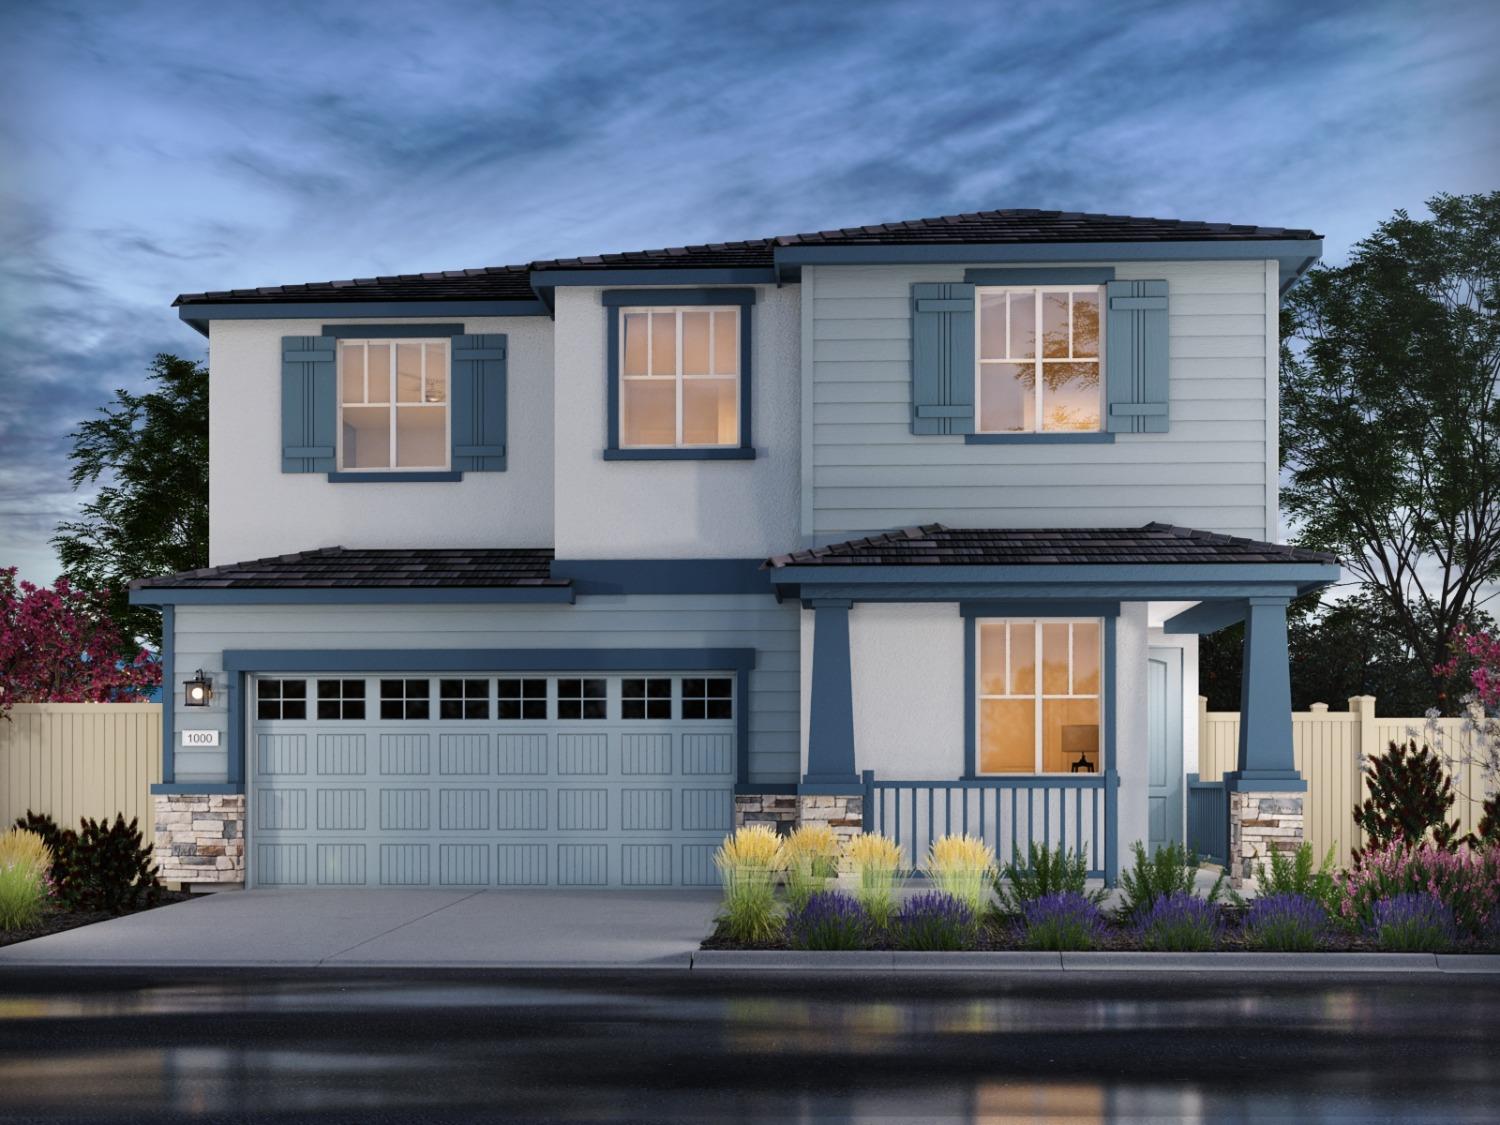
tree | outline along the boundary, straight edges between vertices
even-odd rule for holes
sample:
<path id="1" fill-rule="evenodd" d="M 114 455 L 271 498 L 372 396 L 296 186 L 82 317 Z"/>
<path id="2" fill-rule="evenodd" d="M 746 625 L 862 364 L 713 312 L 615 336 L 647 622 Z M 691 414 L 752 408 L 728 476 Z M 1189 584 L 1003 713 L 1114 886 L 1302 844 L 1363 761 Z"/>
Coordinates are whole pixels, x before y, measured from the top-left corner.
<path id="1" fill-rule="evenodd" d="M 1300 544 L 1334 552 L 1388 616 L 1423 671 L 1429 705 L 1450 708 L 1438 668 L 1448 662 L 1453 631 L 1472 616 L 1481 585 L 1500 578 L 1500 245 L 1500 192 L 1464 197 L 1441 195 L 1430 201 L 1431 219 L 1412 219 L 1402 210 L 1356 246 L 1347 266 L 1315 269 L 1289 297 L 1283 312 L 1281 443 L 1289 481 L 1282 493 L 1284 509 L 1298 523 Z"/>
<path id="2" fill-rule="evenodd" d="M 161 681 L 161 665 L 141 648 L 130 661 L 119 660 L 118 653 L 126 644 L 110 615 L 108 591 L 83 591 L 72 587 L 66 578 L 59 578 L 50 589 L 16 579 L 17 568 L 0 568 L 0 716 L 17 702 L 104 702 L 139 700 Z"/>
<path id="3" fill-rule="evenodd" d="M 120 389 L 100 417 L 83 422 L 74 434 L 72 481 L 75 488 L 104 481 L 95 498 L 82 507 L 83 518 L 61 524 L 53 541 L 71 584 L 85 590 L 109 591 L 111 617 L 123 627 L 124 656 L 138 637 L 160 644 L 160 612 L 128 603 L 128 586 L 132 579 L 207 566 L 208 553 L 208 371 L 204 365 L 165 353 L 156 355 L 147 380 L 155 387 L 139 395 Z"/>

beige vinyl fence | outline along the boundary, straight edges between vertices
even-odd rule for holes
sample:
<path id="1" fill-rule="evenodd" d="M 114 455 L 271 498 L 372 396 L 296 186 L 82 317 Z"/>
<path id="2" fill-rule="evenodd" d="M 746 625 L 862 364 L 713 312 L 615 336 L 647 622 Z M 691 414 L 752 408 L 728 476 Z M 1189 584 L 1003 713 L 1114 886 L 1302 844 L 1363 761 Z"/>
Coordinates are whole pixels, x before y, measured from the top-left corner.
<path id="1" fill-rule="evenodd" d="M 1330 712 L 1325 704 L 1313 704 L 1310 711 L 1293 713 L 1294 762 L 1309 785 L 1305 801 L 1305 832 L 1319 860 L 1331 845 L 1339 862 L 1346 861 L 1351 850 L 1364 844 L 1363 834 L 1355 827 L 1352 808 L 1368 796 L 1361 770 L 1363 759 L 1383 752 L 1391 741 L 1430 741 L 1426 718 L 1377 717 L 1375 697 L 1351 697 L 1348 712 Z M 1217 781 L 1237 763 L 1239 712 L 1209 712 L 1206 699 L 1199 698 L 1200 776 L 1203 781 Z M 1449 819 L 1457 818 L 1461 832 L 1476 831 L 1485 797 L 1484 778 L 1477 768 L 1468 768 L 1452 783 L 1457 798 Z M 1438 719 L 1442 738 L 1451 751 L 1461 746 L 1465 737 L 1461 718 Z"/>
<path id="2" fill-rule="evenodd" d="M 149 786 L 161 778 L 162 736 L 161 704 L 146 703 L 49 703 L 13 705 L 8 720 L 0 718 L 0 831 L 30 810 L 48 813 L 61 825 L 75 828 L 80 817 L 110 818 L 121 812 L 127 821 L 138 816 L 149 839 L 153 817 Z"/>

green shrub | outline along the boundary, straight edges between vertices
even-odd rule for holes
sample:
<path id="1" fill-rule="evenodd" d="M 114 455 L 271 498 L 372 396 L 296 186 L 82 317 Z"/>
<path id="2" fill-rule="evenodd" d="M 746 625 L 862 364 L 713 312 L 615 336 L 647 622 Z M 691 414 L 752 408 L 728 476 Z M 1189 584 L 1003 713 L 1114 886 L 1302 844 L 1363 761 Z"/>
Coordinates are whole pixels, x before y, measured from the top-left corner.
<path id="1" fill-rule="evenodd" d="M 1160 899 L 1173 894 L 1194 896 L 1197 865 L 1182 844 L 1172 843 L 1159 847 L 1153 855 L 1148 855 L 1144 845 L 1137 840 L 1133 845 L 1134 869 L 1121 873 L 1120 884 L 1122 895 L 1121 916 L 1126 920 L 1138 920 L 1152 910 Z M 1205 899 L 1209 904 L 1215 903 L 1222 892 L 1224 877 L 1222 871 Z"/>
<path id="2" fill-rule="evenodd" d="M 1316 901 L 1330 916 L 1337 912 L 1342 895 L 1334 877 L 1334 861 L 1335 847 L 1331 845 L 1315 871 L 1313 867 L 1313 851 L 1311 843 L 1303 842 L 1289 858 L 1286 853 L 1273 851 L 1270 856 L 1270 866 L 1256 862 L 1257 894 L 1263 897 L 1273 895 L 1296 895 Z"/>
<path id="3" fill-rule="evenodd" d="M 8 865 L 0 865 L 0 930 L 11 931 L 30 925 L 40 917 L 47 897 L 46 877 L 34 867 L 19 861 Z"/>
<path id="4" fill-rule="evenodd" d="M 1414 844 L 1422 842 L 1430 831 L 1434 842 L 1441 847 L 1451 847 L 1457 840 L 1458 823 L 1444 821 L 1455 802 L 1450 780 L 1439 757 L 1425 744 L 1419 750 L 1414 740 L 1404 745 L 1391 741 L 1385 753 L 1369 760 L 1363 768 L 1371 797 L 1353 808 L 1355 824 L 1366 833 L 1370 846 L 1381 847 L 1399 838 Z"/>
<path id="5" fill-rule="evenodd" d="M 1097 907 L 1108 895 L 1107 889 L 1100 888 L 1092 892 L 1086 891 L 1087 863 L 1082 852 L 1065 851 L 1061 844 L 1052 850 L 1037 847 L 1034 843 L 1028 845 L 1028 858 L 1025 866 L 1019 866 L 1013 858 L 994 879 L 993 888 L 1001 911 L 1010 914 L 1024 914 L 1027 905 L 1041 898 L 1065 893 L 1082 896 Z"/>

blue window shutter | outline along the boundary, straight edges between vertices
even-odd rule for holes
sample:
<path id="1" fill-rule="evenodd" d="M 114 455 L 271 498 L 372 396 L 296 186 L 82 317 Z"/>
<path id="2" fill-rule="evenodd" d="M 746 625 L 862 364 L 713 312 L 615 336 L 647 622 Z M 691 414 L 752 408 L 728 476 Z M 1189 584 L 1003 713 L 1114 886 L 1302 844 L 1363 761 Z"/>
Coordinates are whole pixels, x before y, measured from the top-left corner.
<path id="1" fill-rule="evenodd" d="M 507 468 L 507 336 L 503 334 L 457 335 L 452 342 L 452 468 L 464 472 L 503 471 Z"/>
<path id="2" fill-rule="evenodd" d="M 282 471 L 287 473 L 302 472 L 333 472 L 336 467 L 337 389 L 335 353 L 336 339 L 324 337 L 287 336 L 282 338 Z"/>
<path id="3" fill-rule="evenodd" d="M 1169 430 L 1169 381 L 1168 284 L 1164 280 L 1114 281 L 1106 283 L 1107 298 L 1105 364 L 1107 411 L 1106 430 L 1113 432 L 1157 433 Z"/>
<path id="4" fill-rule="evenodd" d="M 965 434 L 974 433 L 975 339 L 975 286 L 967 283 L 918 283 L 912 285 L 912 434 Z"/>

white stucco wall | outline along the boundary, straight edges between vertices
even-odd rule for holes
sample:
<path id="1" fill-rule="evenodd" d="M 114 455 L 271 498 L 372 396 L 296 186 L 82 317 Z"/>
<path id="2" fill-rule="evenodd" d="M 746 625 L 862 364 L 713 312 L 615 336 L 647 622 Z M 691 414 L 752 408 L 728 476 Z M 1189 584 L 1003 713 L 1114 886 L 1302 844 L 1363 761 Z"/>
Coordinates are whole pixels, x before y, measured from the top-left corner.
<path id="1" fill-rule="evenodd" d="M 1149 644 L 1148 603 L 1122 603 L 1116 627 L 1116 766 L 1120 779 L 1118 800 L 1120 867 L 1128 867 L 1130 846 L 1136 839 L 1146 843 L 1148 836 L 1148 758 L 1147 657 Z"/>
<path id="2" fill-rule="evenodd" d="M 359 324 L 348 319 L 212 321 L 210 341 L 210 565 L 217 565 L 326 546 L 369 547 L 544 547 L 552 544 L 552 323 L 545 317 L 473 318 L 441 317 L 401 321 L 414 324 L 463 322 L 468 333 L 505 333 L 508 337 L 508 469 L 501 473 L 467 473 L 459 483 L 331 484 L 323 473 L 281 472 L 281 337 L 291 335 L 319 335 L 324 324 Z"/>
<path id="3" fill-rule="evenodd" d="M 598 288 L 561 287 L 556 290 L 556 414 L 555 418 L 556 546 L 558 557 L 574 559 L 623 558 L 764 557 L 798 547 L 799 426 L 798 422 L 800 309 L 797 286 L 760 286 L 752 315 L 752 437 L 757 457 L 744 461 L 604 461 L 601 454 L 607 443 L 606 349 L 607 323 Z"/>

